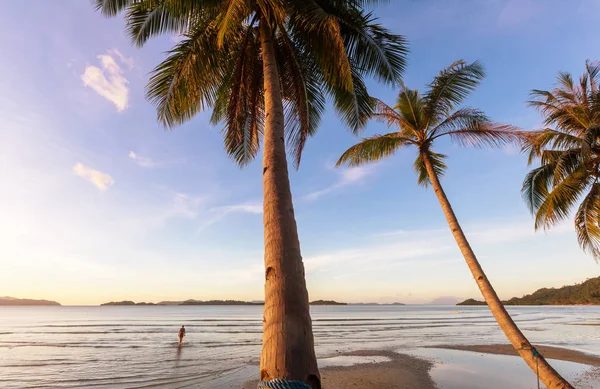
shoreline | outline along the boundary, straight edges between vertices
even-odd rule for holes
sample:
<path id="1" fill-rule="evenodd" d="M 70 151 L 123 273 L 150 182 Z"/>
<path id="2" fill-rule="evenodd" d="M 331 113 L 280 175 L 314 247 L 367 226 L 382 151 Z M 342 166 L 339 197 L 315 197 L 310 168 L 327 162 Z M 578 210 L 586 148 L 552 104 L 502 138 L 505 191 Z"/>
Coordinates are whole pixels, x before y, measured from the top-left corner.
<path id="1" fill-rule="evenodd" d="M 552 359 L 571 362 L 593 366 L 600 366 L 600 356 L 595 356 L 571 349 L 559 347 L 539 345 L 534 347 L 547 359 Z M 488 344 L 486 345 L 445 345 L 427 346 L 422 348 L 454 350 L 499 355 L 519 356 L 517 352 L 511 344 Z"/>
<path id="2" fill-rule="evenodd" d="M 320 368 L 322 387 L 331 389 L 354 388 L 368 388 L 393 389 L 399 388 L 438 389 L 429 372 L 434 363 L 422 358 L 406 354 L 383 350 L 362 350 L 343 354 L 337 357 L 329 358 L 320 361 L 342 357 L 352 357 L 361 358 L 365 361 L 345 366 L 333 365 Z M 259 380 L 252 380 L 244 383 L 242 389 L 256 389 Z M 384 357 L 389 359 L 383 362 L 368 362 L 368 357 Z"/>
<path id="3" fill-rule="evenodd" d="M 413 349 L 387 350 L 363 350 L 340 354 L 336 356 L 319 359 L 322 387 L 326 389 L 334 389 L 371 387 L 382 389 L 410 388 L 415 389 L 428 389 L 447 388 L 452 389 L 479 388 L 486 384 L 488 389 L 520 388 L 522 383 L 524 389 L 535 377 L 527 366 L 523 364 L 511 345 L 502 344 L 490 345 L 445 345 L 421 347 Z M 600 357 L 565 348 L 548 346 L 535 347 L 547 358 L 555 361 L 554 365 L 570 375 L 570 379 L 582 388 L 594 388 L 593 383 L 600 381 Z M 250 380 L 243 384 L 242 389 L 256 389 L 259 380 Z M 504 381 L 502 372 L 510 369 L 513 373 L 508 381 Z"/>

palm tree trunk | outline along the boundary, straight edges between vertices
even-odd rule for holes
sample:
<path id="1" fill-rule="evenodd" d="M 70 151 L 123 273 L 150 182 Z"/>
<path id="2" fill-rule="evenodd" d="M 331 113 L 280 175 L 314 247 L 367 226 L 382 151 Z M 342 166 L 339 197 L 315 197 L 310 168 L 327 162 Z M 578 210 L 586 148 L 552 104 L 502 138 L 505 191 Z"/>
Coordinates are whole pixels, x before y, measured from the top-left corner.
<path id="1" fill-rule="evenodd" d="M 263 164 L 265 270 L 265 300 L 263 324 L 263 346 L 260 364 L 260 378 L 265 382 L 276 378 L 302 381 L 308 383 L 315 389 L 321 389 L 320 378 L 315 354 L 308 295 L 295 218 L 289 180 L 284 141 L 284 115 L 281 88 L 273 42 L 273 33 L 266 20 L 262 18 L 259 23 L 264 75 L 265 109 Z"/>
<path id="2" fill-rule="evenodd" d="M 422 151 L 421 155 L 433 188 L 442 208 L 452 233 L 483 296 L 498 324 L 519 354 L 549 389 L 560 388 L 560 389 L 573 388 L 559 373 L 555 371 L 541 355 L 535 356 L 532 346 L 511 318 L 486 276 L 468 242 L 435 172 L 427 151 Z"/>

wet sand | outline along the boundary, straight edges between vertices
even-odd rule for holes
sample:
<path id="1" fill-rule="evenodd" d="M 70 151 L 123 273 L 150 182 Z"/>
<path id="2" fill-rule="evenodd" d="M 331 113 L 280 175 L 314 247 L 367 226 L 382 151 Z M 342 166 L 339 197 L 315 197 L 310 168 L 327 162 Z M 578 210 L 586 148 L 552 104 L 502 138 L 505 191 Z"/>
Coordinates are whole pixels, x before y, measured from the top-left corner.
<path id="1" fill-rule="evenodd" d="M 574 362 L 584 364 L 595 366 L 600 366 L 600 357 L 590 355 L 577 351 L 563 348 L 547 346 L 536 346 L 536 349 L 547 359 L 551 359 Z M 428 348 L 431 348 L 468 351 L 491 354 L 502 355 L 511 355 L 518 356 L 518 354 L 512 345 L 508 344 L 495 344 L 491 345 L 448 345 L 432 346 Z"/>
<path id="2" fill-rule="evenodd" d="M 482 389 L 533 389 L 537 387 L 537 380 L 534 373 L 518 358 L 509 345 L 501 345 L 445 346 L 401 350 L 397 352 L 378 350 L 359 351 L 319 360 L 323 389 L 369 388 L 388 389 Z M 540 352 L 551 360 L 551 364 L 579 389 L 600 389 L 600 358 L 572 350 L 555 347 L 539 346 Z M 243 389 L 255 389 L 258 385 L 256 380 L 244 383 Z M 504 373 L 510 371 L 509 375 Z"/>
<path id="3" fill-rule="evenodd" d="M 404 354 L 387 351 L 360 351 L 346 354 L 336 361 L 330 361 L 334 363 L 344 362 L 343 357 L 360 357 L 349 359 L 355 361 L 359 360 L 368 361 L 370 357 L 385 357 L 386 361 L 378 363 L 360 363 L 349 366 L 328 366 L 321 369 L 322 385 L 324 389 L 340 389 L 345 388 L 352 389 L 357 388 L 400 389 L 433 389 L 437 388 L 430 376 L 429 371 L 433 364 L 423 359 Z M 258 381 L 249 381 L 242 387 L 246 389 L 255 389 Z M 323 360 L 327 364 L 327 359 Z"/>

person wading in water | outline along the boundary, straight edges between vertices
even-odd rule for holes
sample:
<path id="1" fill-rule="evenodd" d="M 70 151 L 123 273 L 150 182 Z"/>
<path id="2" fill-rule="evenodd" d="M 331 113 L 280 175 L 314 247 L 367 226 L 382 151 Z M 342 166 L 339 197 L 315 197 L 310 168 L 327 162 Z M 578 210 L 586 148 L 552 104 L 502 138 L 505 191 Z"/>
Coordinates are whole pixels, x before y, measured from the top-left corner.
<path id="1" fill-rule="evenodd" d="M 178 334 L 179 340 L 179 344 L 182 344 L 183 340 L 183 338 L 185 335 L 186 331 L 184 325 L 182 325 L 180 329 Z"/>

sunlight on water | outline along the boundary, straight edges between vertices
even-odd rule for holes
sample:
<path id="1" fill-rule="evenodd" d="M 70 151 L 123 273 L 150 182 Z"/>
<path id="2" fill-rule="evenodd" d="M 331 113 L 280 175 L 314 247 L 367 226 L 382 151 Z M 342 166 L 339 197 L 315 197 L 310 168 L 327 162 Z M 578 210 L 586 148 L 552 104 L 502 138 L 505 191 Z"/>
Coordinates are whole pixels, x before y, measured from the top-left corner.
<path id="1" fill-rule="evenodd" d="M 212 388 L 222 384 L 226 387 L 235 387 L 240 379 L 255 371 L 261 348 L 262 306 L 211 307 L 207 306 L 182 306 L 118 307 L 0 307 L 0 387 L 72 388 L 77 387 L 114 388 L 142 388 L 146 386 Z M 504 336 L 485 307 L 397 306 L 317 306 L 311 308 L 317 352 L 321 364 L 343 352 L 394 347 L 401 349 L 427 345 L 458 344 L 505 343 Z M 509 311 L 532 342 L 569 348 L 600 356 L 600 326 L 596 325 L 600 320 L 600 307 L 511 307 Z M 182 324 L 186 326 L 187 334 L 181 347 L 177 344 L 177 331 Z"/>

